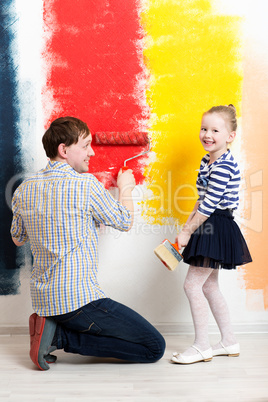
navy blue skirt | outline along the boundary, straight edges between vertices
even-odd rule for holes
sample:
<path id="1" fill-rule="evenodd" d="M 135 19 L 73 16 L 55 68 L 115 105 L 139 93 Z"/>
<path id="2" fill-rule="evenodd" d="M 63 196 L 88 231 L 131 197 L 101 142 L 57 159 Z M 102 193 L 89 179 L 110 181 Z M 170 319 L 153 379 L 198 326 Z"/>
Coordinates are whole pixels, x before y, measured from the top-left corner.
<path id="1" fill-rule="evenodd" d="M 245 240 L 238 226 L 234 220 L 232 210 L 227 209 L 225 210 L 216 209 L 212 215 L 192 234 L 190 239 L 182 254 L 185 262 L 193 266 L 215 268 L 234 269 L 238 266 L 243 265 L 252 261 L 252 259 Z"/>

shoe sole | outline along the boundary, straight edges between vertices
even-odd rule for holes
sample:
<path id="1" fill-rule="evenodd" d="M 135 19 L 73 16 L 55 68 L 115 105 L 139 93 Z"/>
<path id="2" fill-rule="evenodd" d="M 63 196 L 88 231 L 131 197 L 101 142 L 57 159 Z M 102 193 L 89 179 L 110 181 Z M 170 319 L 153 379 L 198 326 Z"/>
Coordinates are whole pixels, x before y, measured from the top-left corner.
<path id="1" fill-rule="evenodd" d="M 45 324 L 45 320 L 47 320 L 43 317 L 38 317 L 37 314 L 34 314 L 30 316 L 29 323 L 29 328 L 31 340 L 30 357 L 33 362 L 40 370 L 44 371 L 45 369 L 40 366 L 38 360 L 38 356 L 40 345 L 41 340 Z"/>
<path id="2" fill-rule="evenodd" d="M 49 364 L 54 364 L 57 360 L 57 356 L 49 354 L 45 356 L 44 357 L 45 361 Z"/>
<path id="3" fill-rule="evenodd" d="M 185 363 L 187 362 L 180 362 L 172 358 L 171 361 L 177 364 L 183 364 L 185 365 L 192 364 L 200 362 L 207 362 L 212 360 L 212 358 L 197 360 L 193 362 Z"/>
<path id="4" fill-rule="evenodd" d="M 241 354 L 240 353 L 234 354 L 228 354 L 224 353 L 226 354 L 219 354 L 213 355 L 213 357 L 222 356 L 233 357 L 237 357 Z"/>

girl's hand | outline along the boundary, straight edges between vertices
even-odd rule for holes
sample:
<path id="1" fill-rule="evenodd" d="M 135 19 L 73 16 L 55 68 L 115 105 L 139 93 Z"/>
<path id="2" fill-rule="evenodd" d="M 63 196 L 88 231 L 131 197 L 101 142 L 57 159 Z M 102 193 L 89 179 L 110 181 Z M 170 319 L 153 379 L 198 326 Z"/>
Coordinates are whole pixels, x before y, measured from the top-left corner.
<path id="1" fill-rule="evenodd" d="M 187 246 L 188 243 L 191 236 L 188 232 L 181 231 L 177 236 L 175 240 L 175 242 L 177 242 L 179 250 L 183 247 Z"/>

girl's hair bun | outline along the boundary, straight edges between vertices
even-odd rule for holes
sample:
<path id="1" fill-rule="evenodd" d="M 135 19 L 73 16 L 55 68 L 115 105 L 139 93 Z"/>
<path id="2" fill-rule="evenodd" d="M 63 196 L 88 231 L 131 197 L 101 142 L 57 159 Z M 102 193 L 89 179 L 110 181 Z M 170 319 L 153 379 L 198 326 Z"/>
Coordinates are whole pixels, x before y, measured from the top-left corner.
<path id="1" fill-rule="evenodd" d="M 230 104 L 227 106 L 234 110 L 235 113 L 236 111 L 236 109 L 234 105 L 232 104 Z"/>

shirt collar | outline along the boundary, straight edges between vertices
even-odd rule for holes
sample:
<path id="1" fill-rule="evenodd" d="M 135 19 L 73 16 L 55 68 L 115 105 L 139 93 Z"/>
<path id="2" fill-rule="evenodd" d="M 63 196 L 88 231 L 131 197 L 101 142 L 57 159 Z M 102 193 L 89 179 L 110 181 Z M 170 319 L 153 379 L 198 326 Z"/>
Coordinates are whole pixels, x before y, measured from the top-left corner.
<path id="1" fill-rule="evenodd" d="M 231 153 L 230 154 L 230 149 L 226 149 L 228 150 L 223 154 L 215 161 L 209 166 L 211 166 L 220 162 L 226 160 L 230 159 Z M 207 163 L 209 163 L 209 158 L 210 160 L 209 154 L 206 154 L 207 158 Z"/>
<path id="2" fill-rule="evenodd" d="M 47 165 L 47 169 L 52 170 L 58 170 L 62 171 L 69 172 L 75 173 L 74 172 L 78 174 L 68 163 L 61 162 L 59 161 L 49 160 Z"/>
<path id="3" fill-rule="evenodd" d="M 228 148 L 227 151 L 217 159 L 218 160 L 214 162 L 220 162 L 224 160 L 229 159 L 230 155 L 230 151 Z"/>

